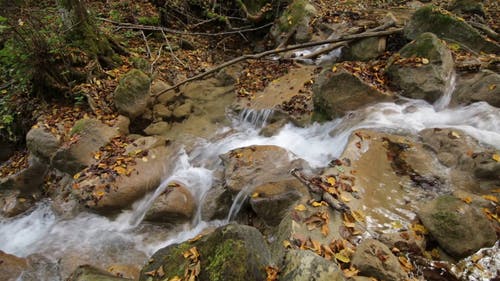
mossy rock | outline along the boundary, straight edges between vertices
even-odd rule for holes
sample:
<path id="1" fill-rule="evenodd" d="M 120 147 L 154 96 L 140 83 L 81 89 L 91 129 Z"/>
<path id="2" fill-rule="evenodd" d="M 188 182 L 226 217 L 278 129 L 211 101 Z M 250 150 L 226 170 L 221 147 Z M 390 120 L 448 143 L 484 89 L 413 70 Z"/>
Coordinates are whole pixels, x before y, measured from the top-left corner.
<path id="1" fill-rule="evenodd" d="M 468 24 L 461 18 L 435 6 L 431 5 L 419 9 L 414 14 L 404 29 L 404 33 L 406 37 L 412 40 L 424 32 L 431 32 L 435 34 L 439 37 L 446 40 L 458 43 L 474 51 L 479 52 L 492 53 L 496 54 L 500 52 L 500 47 L 497 43 L 487 40 L 475 29 Z"/>
<path id="2" fill-rule="evenodd" d="M 258 230 L 249 226 L 232 224 L 217 229 L 213 232 L 192 243 L 186 242 L 169 246 L 158 251 L 150 258 L 151 262 L 143 268 L 141 272 L 140 281 L 152 281 L 169 280 L 176 276 L 183 277 L 190 263 L 189 259 L 184 258 L 183 253 L 195 246 L 200 255 L 199 259 L 200 263 L 200 272 L 197 280 L 202 281 L 218 281 L 229 280 L 233 281 L 254 280 L 266 280 L 265 266 L 269 265 L 270 257 L 269 250 L 263 237 Z M 157 272 L 161 267 L 164 274 L 154 274 L 151 272 Z"/>
<path id="3" fill-rule="evenodd" d="M 276 24 L 271 28 L 271 34 L 277 43 L 281 43 L 286 37 L 281 38 L 281 35 L 286 34 L 295 30 L 296 32 L 294 36 L 295 41 L 300 42 L 304 42 L 308 41 L 312 37 L 311 33 L 309 29 L 309 24 L 312 17 L 314 17 L 317 12 L 316 8 L 307 0 L 294 0 L 289 4 L 287 8 L 279 18 Z"/>
<path id="4" fill-rule="evenodd" d="M 132 279 L 127 279 L 114 276 L 109 273 L 99 269 L 92 267 L 93 266 L 84 265 L 75 270 L 67 280 L 68 281 L 123 281 L 130 280 Z"/>
<path id="5" fill-rule="evenodd" d="M 119 84 L 114 93 L 114 103 L 119 113 L 133 119 L 143 114 L 147 107 L 150 97 L 150 89 L 151 79 L 144 73 L 137 69 L 133 69 L 127 73 L 120 79 Z"/>
<path id="6" fill-rule="evenodd" d="M 423 206 L 418 213 L 419 218 L 430 233 L 437 241 L 443 250 L 454 257 L 459 258 L 465 257 L 484 247 L 491 247 L 496 241 L 496 234 L 494 229 L 484 214 L 479 210 L 452 196 L 446 195 L 437 198 Z"/>

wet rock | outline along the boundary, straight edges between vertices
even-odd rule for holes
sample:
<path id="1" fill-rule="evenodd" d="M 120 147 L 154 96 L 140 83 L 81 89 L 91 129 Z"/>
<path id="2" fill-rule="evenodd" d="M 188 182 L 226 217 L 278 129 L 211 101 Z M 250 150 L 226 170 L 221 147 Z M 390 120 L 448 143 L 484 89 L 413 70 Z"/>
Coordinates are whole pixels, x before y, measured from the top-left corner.
<path id="1" fill-rule="evenodd" d="M 376 240 L 372 239 L 366 239 L 358 246 L 356 251 L 354 254 L 351 262 L 353 266 L 359 270 L 361 275 L 369 277 L 374 277 L 380 280 L 395 281 L 408 279 L 407 275 L 401 266 L 397 258 L 390 250 L 387 246 Z"/>
<path id="2" fill-rule="evenodd" d="M 144 151 L 155 148 L 160 147 L 166 146 L 168 144 L 168 140 L 164 137 L 160 136 L 153 136 L 141 137 L 143 136 L 136 138 L 133 143 L 129 145 L 125 148 L 126 152 L 126 154 L 137 154 L 141 152 L 142 151 Z"/>
<path id="3" fill-rule="evenodd" d="M 151 136 L 154 135 L 164 135 L 171 127 L 171 126 L 168 122 L 162 121 L 154 123 L 153 123 L 144 129 L 144 133 L 147 135 Z"/>
<path id="4" fill-rule="evenodd" d="M 435 34 L 440 38 L 461 44 L 462 45 L 479 53 L 482 52 L 497 54 L 500 50 L 500 46 L 496 43 L 488 40 L 484 37 L 475 29 L 468 24 L 463 20 L 435 6 L 430 5 L 422 8 L 416 11 L 410 20 L 406 25 L 404 29 L 405 36 L 412 40 L 416 38 L 421 34 L 427 32 L 431 32 Z"/>
<path id="5" fill-rule="evenodd" d="M 372 37 L 364 39 L 354 42 L 351 46 L 342 49 L 342 60 L 363 61 L 367 61 L 376 58 L 384 53 L 386 48 L 386 37 Z"/>
<path id="6" fill-rule="evenodd" d="M 431 33 L 422 33 L 414 40 L 401 49 L 399 54 L 393 55 L 388 64 L 387 73 L 393 85 L 401 90 L 401 95 L 416 99 L 423 99 L 432 103 L 439 99 L 444 93 L 448 86 L 447 82 L 451 77 L 454 65 L 451 53 L 439 38 Z M 404 59 L 415 58 L 425 58 L 429 62 L 420 64 L 410 63 L 406 63 Z"/>
<path id="7" fill-rule="evenodd" d="M 13 255 L 8 254 L 0 250 L 0 275 L 3 281 L 16 281 L 21 274 L 27 267 L 27 263 L 26 259 L 17 257 Z"/>
<path id="8" fill-rule="evenodd" d="M 204 236 L 197 241 L 171 245 L 156 252 L 150 259 L 151 262 L 144 267 L 141 272 L 140 281 L 152 280 L 150 281 L 169 280 L 176 276 L 181 278 L 185 276 L 186 269 L 195 267 L 199 269 L 199 274 L 197 280 L 203 281 L 224 280 L 244 281 L 245 280 L 266 280 L 265 266 L 269 266 L 270 254 L 263 237 L 258 230 L 249 226 L 232 224 L 217 229 L 211 233 Z M 199 255 L 194 262 L 189 258 L 185 258 L 183 254 L 191 249 L 195 249 Z"/>
<path id="9" fill-rule="evenodd" d="M 25 168 L 13 175 L 0 179 L 0 190 L 6 189 L 9 190 L 17 190 L 24 194 L 29 194 L 36 191 L 40 188 L 43 183 L 45 175 L 48 169 L 48 163 L 41 160 L 34 156 L 30 155 L 28 159 L 28 167 Z"/>
<path id="10" fill-rule="evenodd" d="M 354 75 L 342 69 L 334 72 L 329 69 L 322 72 L 313 86 L 313 93 L 314 111 L 331 118 L 337 118 L 343 116 L 346 112 L 358 109 L 369 104 L 391 100 L 392 97 L 375 89 Z"/>
<path id="11" fill-rule="evenodd" d="M 185 103 L 175 108 L 173 112 L 173 117 L 177 119 L 183 119 L 188 117 L 191 113 L 193 109 L 193 103 L 190 101 L 186 101 Z"/>
<path id="12" fill-rule="evenodd" d="M 259 133 L 259 134 L 266 137 L 270 137 L 277 134 L 288 122 L 288 120 L 286 119 L 281 119 L 277 121 L 265 126 L 264 129 L 263 127 Z"/>
<path id="13" fill-rule="evenodd" d="M 133 119 L 144 113 L 150 98 L 150 80 L 148 76 L 138 69 L 133 69 L 126 74 L 120 79 L 118 87 L 115 90 L 113 97 L 115 105 L 119 113 Z"/>
<path id="14" fill-rule="evenodd" d="M 12 217 L 22 213 L 31 208 L 34 204 L 33 198 L 24 196 L 20 196 L 20 192 L 16 190 L 17 191 L 13 191 L 2 193 L 0 193 L 0 212 L 3 216 L 8 217 Z"/>
<path id="15" fill-rule="evenodd" d="M 129 175 L 123 174 L 111 179 L 97 176 L 91 174 L 82 176 L 78 181 L 78 188 L 73 190 L 73 194 L 78 198 L 83 205 L 101 213 L 113 213 L 130 206 L 133 202 L 158 186 L 161 182 L 166 171 L 170 168 L 171 152 L 169 148 L 164 146 L 158 146 L 147 151 L 147 155 L 135 159 L 136 164 L 127 168 L 134 168 Z"/>
<path id="16" fill-rule="evenodd" d="M 343 273 L 336 264 L 323 258 L 308 250 L 289 250 L 286 255 L 283 267 L 280 273 L 280 279 L 292 281 L 335 281 L 346 280 L 343 275 Z"/>
<path id="17" fill-rule="evenodd" d="M 384 233 L 379 237 L 379 241 L 381 242 L 390 248 L 396 248 L 403 252 L 407 253 L 411 253 L 416 255 L 420 255 L 424 252 L 426 244 L 426 240 L 422 237 L 415 234 L 415 232 L 408 230 L 404 231 L 393 233 Z"/>
<path id="18" fill-rule="evenodd" d="M 281 147 L 269 145 L 263 145 L 261 146 L 252 146 L 235 149 L 227 153 L 220 156 L 223 162 L 225 183 L 228 189 L 234 193 L 238 192 L 245 188 L 251 190 L 257 186 L 270 182 L 274 182 L 293 178 L 289 173 L 290 169 L 304 167 L 305 164 L 303 160 L 297 159 L 289 152 Z"/>
<path id="19" fill-rule="evenodd" d="M 171 110 L 166 106 L 162 104 L 155 104 L 153 108 L 153 115 L 158 118 L 161 119 L 166 119 L 172 117 L 173 114 Z"/>
<path id="20" fill-rule="evenodd" d="M 284 41 L 289 39 L 289 34 L 294 32 L 293 37 L 294 40 L 299 43 L 309 41 L 312 37 L 312 31 L 309 26 L 311 19 L 313 19 L 317 12 L 316 8 L 307 0 L 294 0 L 289 4 L 287 8 L 272 27 L 270 33 L 277 45 L 282 44 Z"/>
<path id="21" fill-rule="evenodd" d="M 456 103 L 465 105 L 476 102 L 482 101 L 486 102 L 495 107 L 500 107 L 500 76 L 499 74 L 489 70 L 484 70 L 477 73 L 471 73 L 465 74 L 459 77 L 455 91 L 453 94 L 452 100 Z"/>
<path id="22" fill-rule="evenodd" d="M 201 214 L 203 220 L 207 221 L 217 219 L 223 219 L 227 217 L 229 213 L 233 200 L 233 197 L 230 191 L 219 184 L 211 188 L 206 194 L 202 202 L 203 202 Z"/>
<path id="23" fill-rule="evenodd" d="M 31 129 L 26 136 L 26 145 L 29 151 L 34 155 L 48 162 L 49 162 L 52 157 L 61 145 L 61 142 L 59 137 L 53 134 L 44 127 L 37 127 Z"/>
<path id="24" fill-rule="evenodd" d="M 418 213 L 419 218 L 430 233 L 437 241 L 443 250 L 456 258 L 463 258 L 475 252 L 481 248 L 492 246 L 496 241 L 496 235 L 495 231 L 488 220 L 482 212 L 458 199 L 447 195 L 439 197 L 423 206 Z"/>
<path id="25" fill-rule="evenodd" d="M 75 270 L 67 280 L 68 281 L 115 281 L 134 280 L 132 279 L 127 279 L 114 276 L 108 272 L 86 265 L 84 265 Z"/>
<path id="26" fill-rule="evenodd" d="M 118 129 L 107 126 L 97 119 L 81 119 L 75 123 L 71 131 L 71 135 L 75 137 L 76 141 L 60 148 L 55 154 L 52 160 L 52 166 L 61 171 L 73 175 L 87 166 L 95 162 L 94 153 L 98 151 L 100 147 L 105 145 L 114 137 L 119 135 Z"/>
<path id="27" fill-rule="evenodd" d="M 190 191 L 185 186 L 180 183 L 172 183 L 168 185 L 167 189 L 154 200 L 150 208 L 145 215 L 144 219 L 148 221 L 166 223 L 166 224 L 175 225 L 188 222 L 192 219 L 196 209 L 196 204 Z"/>
<path id="28" fill-rule="evenodd" d="M 275 226 L 280 223 L 285 213 L 293 203 L 309 192 L 298 180 L 292 179 L 294 180 L 287 180 L 276 182 L 270 182 L 257 186 L 253 191 L 250 201 L 250 205 L 259 218 L 263 219 L 269 226 Z"/>

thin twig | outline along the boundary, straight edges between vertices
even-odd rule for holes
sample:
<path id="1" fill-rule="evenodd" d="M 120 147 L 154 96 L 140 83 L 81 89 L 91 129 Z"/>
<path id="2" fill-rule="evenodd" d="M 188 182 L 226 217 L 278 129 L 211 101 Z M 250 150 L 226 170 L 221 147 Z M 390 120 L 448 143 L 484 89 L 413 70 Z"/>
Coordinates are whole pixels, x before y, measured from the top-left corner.
<path id="1" fill-rule="evenodd" d="M 181 31 L 164 27 L 156 26 L 141 25 L 126 23 L 119 22 L 103 18 L 96 18 L 102 21 L 111 23 L 118 26 L 121 29 L 128 29 L 154 31 L 162 31 L 173 34 L 182 35 L 207 36 L 218 36 L 234 34 L 242 33 L 247 32 L 251 32 L 263 29 L 272 25 L 272 22 L 258 27 L 252 28 L 238 29 L 229 31 L 214 33 L 192 32 Z"/>
<path id="2" fill-rule="evenodd" d="M 367 32 L 358 34 L 342 36 L 338 38 L 334 39 L 306 43 L 294 45 L 281 49 L 270 50 L 254 54 L 244 55 L 223 63 L 219 65 L 208 71 L 204 72 L 182 81 L 172 86 L 161 91 L 159 95 L 171 90 L 175 89 L 182 85 L 192 81 L 197 80 L 222 69 L 226 67 L 237 63 L 241 61 L 252 59 L 259 59 L 266 56 L 294 50 L 339 42 L 352 40 L 356 39 L 380 36 L 388 35 L 400 32 L 404 29 L 401 28 L 395 28 L 384 31 L 376 32 Z"/>
<path id="3" fill-rule="evenodd" d="M 173 58 L 179 62 L 182 66 L 186 68 L 186 66 L 174 53 L 171 45 L 164 31 L 161 31 L 162 35 L 163 35 L 165 40 L 167 44 L 171 54 Z"/>
<path id="4" fill-rule="evenodd" d="M 143 39 L 145 42 L 148 58 L 152 58 L 151 51 L 146 37 L 144 31 L 141 30 L 141 32 Z"/>
<path id="5" fill-rule="evenodd" d="M 158 52 L 158 54 L 151 64 L 150 70 L 150 74 L 153 74 L 154 68 L 154 66 L 161 56 L 162 48 L 163 50 L 164 45 L 162 44 L 159 49 Z"/>

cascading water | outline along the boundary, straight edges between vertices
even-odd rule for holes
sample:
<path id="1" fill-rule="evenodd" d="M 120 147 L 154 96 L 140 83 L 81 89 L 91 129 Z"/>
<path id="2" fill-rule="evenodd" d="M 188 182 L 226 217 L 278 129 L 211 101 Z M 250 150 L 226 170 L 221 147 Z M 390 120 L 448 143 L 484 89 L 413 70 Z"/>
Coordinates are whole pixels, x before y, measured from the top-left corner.
<path id="1" fill-rule="evenodd" d="M 380 103 L 350 113 L 346 117 L 322 124 L 313 124 L 305 128 L 299 128 L 287 123 L 275 136 L 265 137 L 258 134 L 261 126 L 265 125 L 272 111 L 256 112 L 244 111 L 239 120 L 235 120 L 231 128 L 221 128 L 212 139 L 200 141 L 189 153 L 180 150 L 176 160 L 177 165 L 156 190 L 134 204 L 133 209 L 124 211 L 117 218 L 112 219 L 85 212 L 69 219 L 59 217 L 50 209 L 50 202 L 41 202 L 29 213 L 11 219 L 0 218 L 0 250 L 23 257 L 35 253 L 40 253 L 48 256 L 55 260 L 65 255 L 69 250 L 85 255 L 99 256 L 102 260 L 110 252 L 114 252 L 113 261 L 126 263 L 131 261 L 131 249 L 150 255 L 159 248 L 188 239 L 195 236 L 207 227 L 217 227 L 228 221 L 201 221 L 199 211 L 194 221 L 190 224 L 154 235 L 140 222 L 156 196 L 162 193 L 171 181 L 181 181 L 193 193 L 199 207 L 206 191 L 212 186 L 213 171 L 220 163 L 219 155 L 236 148 L 252 145 L 275 145 L 283 147 L 309 163 L 313 167 L 324 167 L 332 158 L 339 157 L 352 131 L 362 128 L 380 129 L 407 134 L 414 134 L 426 128 L 445 127 L 460 129 L 482 142 L 500 150 L 500 110 L 482 102 L 456 108 L 433 105 L 417 100 L 407 100 L 401 103 Z M 233 218 L 245 196 L 244 192 L 235 201 L 229 219 Z"/>
<path id="2" fill-rule="evenodd" d="M 445 87 L 444 93 L 443 94 L 434 104 L 435 109 L 438 111 L 445 109 L 449 104 L 451 101 L 452 95 L 455 90 L 456 84 L 456 72 L 453 70 L 451 70 L 446 80 L 447 81 Z"/>

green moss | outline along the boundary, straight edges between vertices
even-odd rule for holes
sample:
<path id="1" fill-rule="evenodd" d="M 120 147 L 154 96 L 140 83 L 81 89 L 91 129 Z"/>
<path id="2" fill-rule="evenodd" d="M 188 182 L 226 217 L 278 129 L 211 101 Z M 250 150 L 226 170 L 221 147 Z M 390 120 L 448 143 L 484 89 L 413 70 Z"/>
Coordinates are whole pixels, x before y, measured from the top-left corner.
<path id="1" fill-rule="evenodd" d="M 450 237 L 454 239 L 459 239 L 462 235 L 463 231 L 460 228 L 460 217 L 455 213 L 447 211 L 439 211 L 432 215 L 433 222 L 440 234 L 441 233 L 446 233 Z"/>
<path id="2" fill-rule="evenodd" d="M 307 11 L 306 6 L 308 3 L 308 1 L 302 0 L 294 0 L 290 5 L 283 14 L 280 18 L 279 25 L 281 32 L 287 32 L 291 30 L 295 26 L 296 26 L 303 17 L 306 16 Z"/>
<path id="3" fill-rule="evenodd" d="M 246 262 L 242 253 L 247 252 L 242 242 L 231 239 L 227 239 L 220 244 L 216 246 L 215 255 L 208 257 L 208 265 L 205 267 L 211 281 L 236 280 L 244 280 L 246 272 L 244 266 Z"/>
<path id="4" fill-rule="evenodd" d="M 90 119 L 83 119 L 76 121 L 74 125 L 70 131 L 70 135 L 73 135 L 82 133 L 87 127 L 91 123 Z"/>
<path id="5" fill-rule="evenodd" d="M 416 40 L 409 44 L 404 47 L 401 51 L 401 55 L 404 57 L 423 57 L 428 58 L 432 60 L 440 60 L 440 55 L 438 51 L 438 46 L 443 44 L 439 40 L 434 34 L 430 33 L 422 33 Z"/>
<path id="6" fill-rule="evenodd" d="M 150 17 L 145 16 L 141 17 L 138 17 L 138 20 L 139 24 L 143 25 L 147 25 L 158 26 L 160 23 L 160 18 L 157 16 L 152 16 Z"/>

